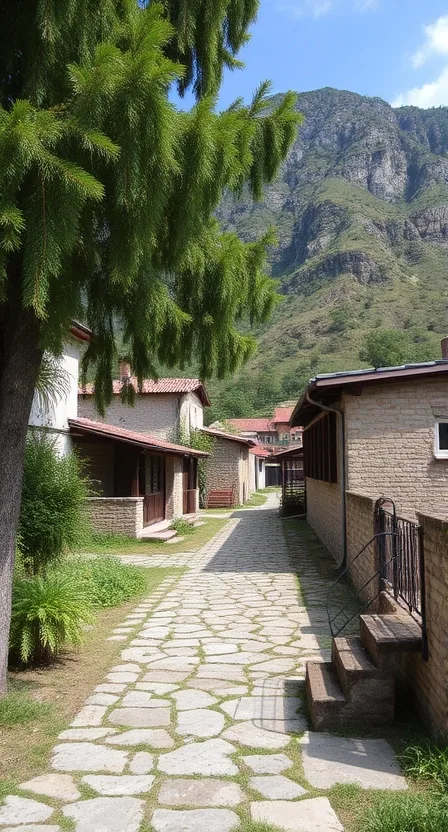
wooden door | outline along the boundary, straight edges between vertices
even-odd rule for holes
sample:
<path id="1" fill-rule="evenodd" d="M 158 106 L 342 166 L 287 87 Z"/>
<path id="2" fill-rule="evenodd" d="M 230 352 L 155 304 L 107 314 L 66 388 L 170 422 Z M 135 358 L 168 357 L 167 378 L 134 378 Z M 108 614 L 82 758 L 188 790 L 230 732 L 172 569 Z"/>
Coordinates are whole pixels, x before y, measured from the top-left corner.
<path id="1" fill-rule="evenodd" d="M 193 514 L 196 510 L 196 497 L 197 463 L 194 458 L 184 459 L 183 472 L 183 514 Z"/>
<path id="2" fill-rule="evenodd" d="M 158 456 L 148 456 L 146 463 L 146 493 L 144 499 L 144 526 L 165 520 L 165 479 L 164 475 L 165 467 L 165 462 L 164 457 Z"/>

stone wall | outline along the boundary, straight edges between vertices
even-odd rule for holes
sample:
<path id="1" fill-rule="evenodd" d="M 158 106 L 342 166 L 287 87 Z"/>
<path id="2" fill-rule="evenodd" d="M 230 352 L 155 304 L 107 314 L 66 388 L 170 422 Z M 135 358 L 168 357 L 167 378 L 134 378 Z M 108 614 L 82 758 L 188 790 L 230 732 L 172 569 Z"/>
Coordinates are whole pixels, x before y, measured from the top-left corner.
<path id="1" fill-rule="evenodd" d="M 434 516 L 418 513 L 418 520 L 423 529 L 423 540 L 425 564 L 426 599 L 426 610 L 429 658 L 426 663 L 419 654 L 409 654 L 403 663 L 405 676 L 415 692 L 418 708 L 422 716 L 430 725 L 435 733 L 448 739 L 448 548 L 448 522 L 444 519 Z"/>
<path id="2" fill-rule="evenodd" d="M 375 498 L 353 492 L 346 492 L 347 527 L 347 564 L 350 565 L 355 557 L 374 535 L 374 514 Z M 358 590 L 366 584 L 378 570 L 379 562 L 376 543 L 374 541 L 353 564 L 350 569 L 350 580 Z M 362 599 L 366 599 L 379 594 L 379 576 L 377 576 L 361 594 Z"/>
<path id="3" fill-rule="evenodd" d="M 448 459 L 438 459 L 434 458 L 435 422 L 436 418 L 448 418 L 448 386 L 446 382 L 435 379 L 425 381 L 366 386 L 359 396 L 344 394 L 343 405 L 346 415 L 346 435 L 348 490 L 372 494 L 385 495 L 396 500 L 398 513 L 415 519 L 415 511 L 428 511 L 438 513 L 448 518 Z"/>
<path id="4" fill-rule="evenodd" d="M 103 419 L 98 413 L 92 396 L 84 396 L 80 394 L 78 402 L 78 412 L 79 416 L 119 427 L 144 433 L 148 433 L 168 441 L 177 441 L 180 422 L 181 397 L 173 394 L 159 394 L 137 395 L 134 406 L 129 406 L 122 403 L 118 395 L 114 395 L 111 403 L 107 408 Z"/>
<path id="5" fill-rule="evenodd" d="M 206 486 L 207 492 L 218 490 L 233 490 L 235 506 L 242 501 L 243 484 L 240 477 L 244 477 L 244 466 L 241 460 L 245 452 L 248 458 L 248 451 L 241 443 L 214 436 L 214 445 L 211 457 L 206 461 Z M 247 462 L 247 487 L 249 487 L 249 471 Z"/>
<path id="6" fill-rule="evenodd" d="M 307 520 L 325 546 L 337 561 L 341 560 L 343 553 L 342 508 L 342 499 L 340 485 L 307 478 L 306 479 L 307 513 Z"/>
<path id="7" fill-rule="evenodd" d="M 138 537 L 143 528 L 143 498 L 121 497 L 110 498 L 98 497 L 88 498 L 88 507 L 93 527 L 96 531 L 121 534 L 133 537 Z"/>

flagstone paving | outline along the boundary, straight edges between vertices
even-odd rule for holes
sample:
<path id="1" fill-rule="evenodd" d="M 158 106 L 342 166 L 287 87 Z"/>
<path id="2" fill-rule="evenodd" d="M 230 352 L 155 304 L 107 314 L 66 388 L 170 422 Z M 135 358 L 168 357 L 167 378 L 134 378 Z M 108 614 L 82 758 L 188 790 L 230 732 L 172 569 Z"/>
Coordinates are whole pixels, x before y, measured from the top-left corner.
<path id="1" fill-rule="evenodd" d="M 343 828 L 327 797 L 317 796 L 315 789 L 328 789 L 337 782 L 356 783 L 365 788 L 406 789 L 391 748 L 384 740 L 356 740 L 309 732 L 303 708 L 303 689 L 306 659 L 328 659 L 328 635 L 324 602 L 328 584 L 315 570 L 316 558 L 323 557 L 322 548 L 311 533 L 293 539 L 299 562 L 291 562 L 277 511 L 277 497 L 271 494 L 264 508 L 236 512 L 222 530 L 197 553 L 131 559 L 147 567 L 180 565 L 189 567 L 179 581 L 170 576 L 148 600 L 139 604 L 109 638 L 124 640 L 121 659 L 94 690 L 52 752 L 51 771 L 21 785 L 23 796 L 9 795 L 0 805 L 0 831 L 59 832 L 61 814 L 72 822 L 77 832 L 139 832 L 143 822 L 156 832 L 232 832 L 244 816 L 294 832 L 340 832 Z M 296 580 L 297 569 L 309 593 L 305 607 Z"/>

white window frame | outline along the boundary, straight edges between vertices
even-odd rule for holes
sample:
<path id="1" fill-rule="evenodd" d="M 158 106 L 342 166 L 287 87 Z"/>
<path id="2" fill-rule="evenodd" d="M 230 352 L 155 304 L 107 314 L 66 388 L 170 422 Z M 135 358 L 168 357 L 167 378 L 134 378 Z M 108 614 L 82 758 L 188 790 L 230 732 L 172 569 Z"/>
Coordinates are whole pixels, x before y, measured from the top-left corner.
<path id="1" fill-rule="evenodd" d="M 448 449 L 441 449 L 439 443 L 440 438 L 439 435 L 439 424 L 448 424 L 448 418 L 440 418 L 436 420 L 435 429 L 434 455 L 438 459 L 448 459 Z"/>

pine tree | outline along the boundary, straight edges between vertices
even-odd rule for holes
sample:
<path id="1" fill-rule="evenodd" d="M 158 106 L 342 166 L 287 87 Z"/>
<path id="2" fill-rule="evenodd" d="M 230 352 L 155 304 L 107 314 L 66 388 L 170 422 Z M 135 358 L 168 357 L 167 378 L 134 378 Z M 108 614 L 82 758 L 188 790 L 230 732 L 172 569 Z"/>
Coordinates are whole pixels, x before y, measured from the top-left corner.
<path id="1" fill-rule="evenodd" d="M 257 200 L 265 183 L 272 180 L 292 143 L 299 121 L 293 93 L 286 93 L 275 107 L 269 100 L 269 84 L 262 84 L 247 107 L 240 100 L 223 112 L 216 113 L 216 98 L 225 67 L 239 67 L 237 54 L 256 15 L 259 0 L 164 0 L 160 3 L 121 0 L 7 0 L 2 3 L 0 52 L 0 435 L 3 444 L 0 466 L 0 693 L 5 691 L 13 557 L 28 417 L 43 352 L 59 355 L 71 318 L 78 317 L 93 327 L 94 336 L 84 361 L 95 363 L 97 402 L 102 410 L 110 399 L 112 366 L 116 358 L 114 333 L 119 326 L 137 377 L 154 374 L 157 362 L 173 366 L 196 357 L 203 376 L 222 376 L 238 367 L 254 350 L 253 339 L 237 331 L 238 320 L 264 321 L 275 303 L 275 284 L 262 273 L 266 249 L 273 237 L 245 245 L 233 234 L 222 234 L 212 215 L 226 189 L 239 195 L 246 186 Z M 169 100 L 169 90 L 176 84 L 181 95 L 193 88 L 197 102 L 190 112 L 179 110 Z"/>

